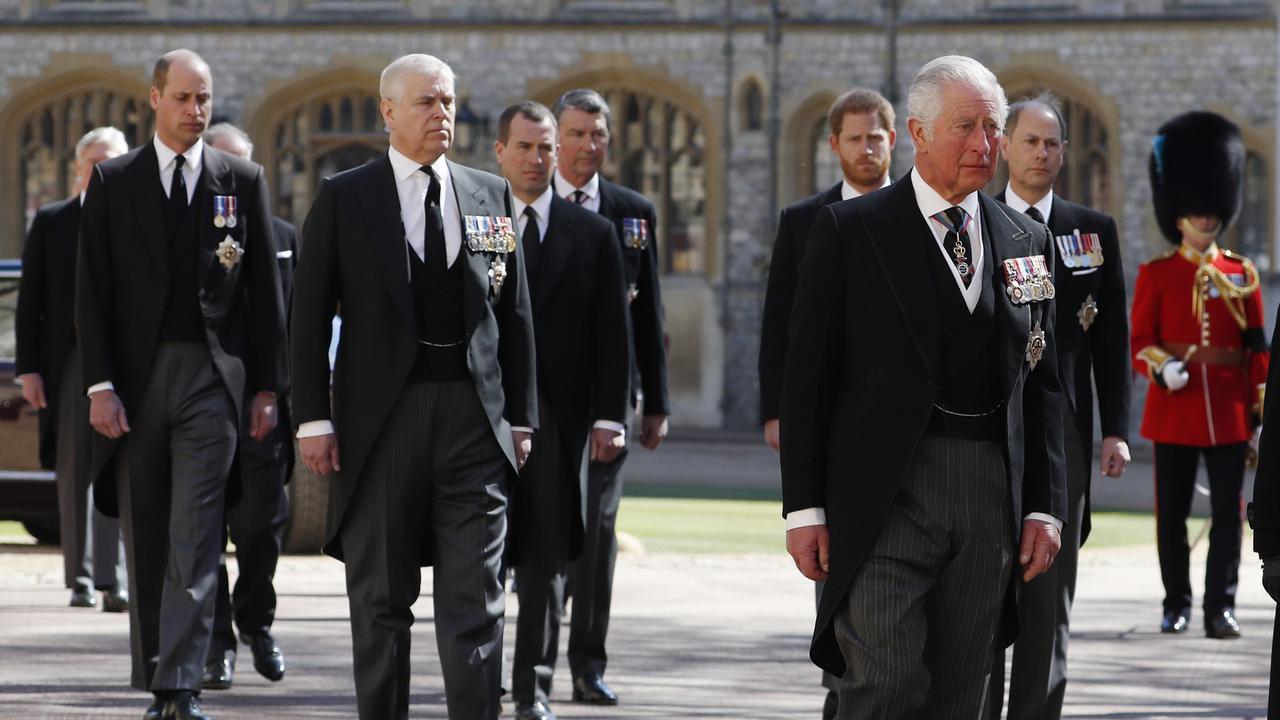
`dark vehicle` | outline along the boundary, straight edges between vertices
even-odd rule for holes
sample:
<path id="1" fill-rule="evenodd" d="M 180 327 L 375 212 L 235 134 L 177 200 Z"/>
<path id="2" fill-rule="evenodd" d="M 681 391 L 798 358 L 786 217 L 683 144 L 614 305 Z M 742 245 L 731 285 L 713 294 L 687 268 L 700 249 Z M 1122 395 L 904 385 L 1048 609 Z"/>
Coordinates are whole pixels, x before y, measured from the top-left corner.
<path id="1" fill-rule="evenodd" d="M 15 381 L 16 335 L 15 322 L 21 263 L 17 260 L 0 260 L 0 520 L 19 521 L 40 544 L 58 544 L 60 540 L 57 496 L 53 472 L 40 468 L 38 456 L 37 410 L 24 401 L 20 387 Z M 285 551 L 291 553 L 309 553 L 319 551 L 324 539 L 329 479 L 310 472 L 300 462 L 295 464 L 287 490 L 290 515 L 285 538 Z"/>

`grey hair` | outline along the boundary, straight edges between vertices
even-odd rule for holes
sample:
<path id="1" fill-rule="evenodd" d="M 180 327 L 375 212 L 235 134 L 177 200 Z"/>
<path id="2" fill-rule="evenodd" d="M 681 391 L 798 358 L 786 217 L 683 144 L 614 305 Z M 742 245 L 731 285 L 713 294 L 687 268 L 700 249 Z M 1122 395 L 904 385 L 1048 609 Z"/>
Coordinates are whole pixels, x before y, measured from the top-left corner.
<path id="1" fill-rule="evenodd" d="M 204 139 L 207 143 L 212 144 L 223 138 L 229 138 L 240 141 L 247 149 L 247 153 L 246 157 L 251 156 L 254 146 L 248 135 L 240 128 L 230 123 L 223 122 L 212 125 L 205 130 Z"/>
<path id="2" fill-rule="evenodd" d="M 379 90 L 381 98 L 397 102 L 401 101 L 404 90 L 404 79 L 407 74 L 414 73 L 426 76 L 446 78 L 451 84 L 456 82 L 456 75 L 447 63 L 431 55 L 420 53 L 415 53 L 399 57 L 384 68 L 381 75 Z"/>
<path id="3" fill-rule="evenodd" d="M 123 132 L 112 126 L 104 126 L 92 129 L 79 139 L 75 147 L 75 158 L 78 162 L 90 146 L 99 144 L 106 145 L 113 156 L 118 156 L 128 152 L 129 148 L 127 140 Z"/>
<path id="4" fill-rule="evenodd" d="M 601 94 L 594 90 L 585 88 L 581 88 L 564 92 L 551 109 L 558 123 L 564 111 L 569 108 L 576 109 L 589 114 L 601 114 L 605 121 L 606 128 L 611 127 L 611 112 L 608 104 Z"/>
<path id="5" fill-rule="evenodd" d="M 908 91 L 907 101 L 909 118 L 914 118 L 922 124 L 926 138 L 931 139 L 935 122 L 943 109 L 942 98 L 944 87 L 949 84 L 959 83 L 993 96 L 997 105 L 994 119 L 1002 128 L 1008 112 L 1008 101 L 1005 93 L 994 74 L 978 61 L 964 56 L 950 55 L 934 59 L 921 68 Z"/>

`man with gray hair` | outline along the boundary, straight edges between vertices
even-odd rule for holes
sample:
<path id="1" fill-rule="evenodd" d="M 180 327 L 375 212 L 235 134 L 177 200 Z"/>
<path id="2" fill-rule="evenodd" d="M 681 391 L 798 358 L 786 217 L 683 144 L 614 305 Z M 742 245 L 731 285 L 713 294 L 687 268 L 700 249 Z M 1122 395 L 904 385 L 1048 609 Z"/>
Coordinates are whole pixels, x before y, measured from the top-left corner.
<path id="1" fill-rule="evenodd" d="M 75 176 L 71 197 L 38 209 L 24 249 L 15 325 L 17 346 L 16 371 L 26 402 L 38 409 L 40 465 L 55 472 L 66 588 L 71 589 L 71 607 L 93 607 L 98 603 L 94 590 L 102 591 L 102 607 L 105 612 L 125 612 L 128 608 L 127 580 L 118 521 L 99 512 L 91 501 L 89 462 L 91 430 L 81 388 L 81 366 L 75 350 L 74 306 L 76 261 L 82 203 L 91 172 L 98 162 L 127 153 L 128 145 L 123 132 L 113 127 L 98 127 L 85 134 L 75 146 Z"/>
<path id="2" fill-rule="evenodd" d="M 230 540 L 235 543 L 238 574 L 233 595 L 230 588 L 224 559 L 219 568 L 213 632 L 202 682 L 204 689 L 229 689 L 233 681 L 237 643 L 232 624 L 233 617 L 242 641 L 250 647 L 256 672 L 274 682 L 284 678 L 285 660 L 270 631 L 276 612 L 276 595 L 273 583 L 288 518 L 288 501 L 285 490 L 293 460 L 287 397 L 280 397 L 277 426 L 261 441 L 249 436 L 240 437 L 239 461 L 243 481 L 239 501 L 228 506 L 226 513 Z M 279 273 L 286 312 L 289 305 L 297 244 L 296 227 L 276 216 L 271 217 L 276 249 L 276 267 Z M 203 136 L 209 146 L 250 161 L 254 146 L 245 131 L 226 122 L 211 125 Z"/>
<path id="3" fill-rule="evenodd" d="M 1015 633 L 1017 580 L 1030 581 L 1052 564 L 1066 507 L 1062 455 L 1061 402 L 1054 347 L 1053 248 L 1046 229 L 980 192 L 993 175 L 1007 101 L 993 73 L 972 58 L 946 55 L 923 66 L 908 96 L 908 129 L 917 154 L 908 178 L 878 193 L 825 206 L 818 214 L 797 285 L 781 402 L 781 451 L 787 546 L 802 575 L 826 582 L 811 648 L 813 662 L 841 678 L 838 718 L 977 717 L 982 708 L 993 650 Z"/>
<path id="4" fill-rule="evenodd" d="M 345 562 L 353 641 L 358 716 L 365 720 L 408 718 L 412 606 L 419 594 L 422 566 L 432 565 L 433 618 L 450 719 L 487 720 L 498 717 L 505 599 L 500 578 L 509 488 L 532 447 L 531 434 L 538 421 L 532 315 L 521 246 L 516 237 L 511 190 L 503 178 L 452 163 L 445 156 L 453 141 L 456 102 L 454 72 L 436 57 L 416 53 L 396 59 L 382 71 L 380 111 L 391 137 L 387 156 L 323 180 L 303 227 L 303 247 L 297 271 L 291 326 L 292 405 L 302 461 L 317 474 L 332 472 L 326 552 Z M 333 315 L 342 308 L 341 338 L 332 375 L 328 357 Z"/>

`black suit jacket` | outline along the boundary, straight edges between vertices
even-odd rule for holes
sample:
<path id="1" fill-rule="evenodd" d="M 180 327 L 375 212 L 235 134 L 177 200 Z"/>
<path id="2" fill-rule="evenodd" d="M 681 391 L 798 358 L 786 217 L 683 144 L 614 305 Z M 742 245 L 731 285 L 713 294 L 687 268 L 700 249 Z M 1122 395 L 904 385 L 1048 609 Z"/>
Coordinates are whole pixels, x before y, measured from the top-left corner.
<path id="1" fill-rule="evenodd" d="M 1256 469 L 1253 500 L 1248 505 L 1248 519 L 1253 532 L 1253 548 L 1262 560 L 1267 561 L 1280 556 L 1280 410 L 1275 398 L 1280 396 L 1280 362 L 1271 362 L 1269 366 L 1264 401 L 1262 432 L 1258 452 L 1258 464 Z M 1276 328 L 1272 332 L 1271 353 L 1280 353 L 1280 307 L 1276 307 Z M 1268 427 L 1272 428 L 1271 433 L 1266 432 Z M 1279 354 L 1271 357 L 1280 358 Z"/>
<path id="2" fill-rule="evenodd" d="M 807 248 L 810 231 L 821 208 L 842 200 L 842 181 L 826 191 L 812 195 L 784 208 L 780 215 L 769 272 L 763 315 L 758 366 L 762 423 L 778 418 L 790 323 L 790 316 L 797 283 L 800 263 Z"/>
<path id="3" fill-rule="evenodd" d="M 630 321 L 632 329 L 632 350 L 644 401 L 643 414 L 648 415 L 670 415 L 670 407 L 667 382 L 665 338 L 663 328 L 663 312 L 659 279 L 656 212 L 653 204 L 640 193 L 599 178 L 600 205 L 599 213 L 613 221 L 620 245 L 628 278 L 634 278 L 638 293 L 630 305 Z M 624 218 L 645 219 L 650 230 L 650 242 L 644 251 L 622 245 Z"/>
<path id="4" fill-rule="evenodd" d="M 287 327 L 291 308 L 293 277 L 298 255 L 297 231 L 294 225 L 278 217 L 272 217 L 272 228 L 276 246 L 276 264 L 280 279 Z M 282 394 L 278 400 L 278 412 L 277 425 L 260 444 L 248 437 L 242 444 L 244 451 L 268 453 L 274 458 L 277 451 L 282 452 L 288 469 L 284 474 L 284 480 L 287 484 L 291 478 L 294 461 L 294 451 L 290 404 L 288 394 Z"/>
<path id="5" fill-rule="evenodd" d="M 342 559 L 338 533 L 376 439 L 408 379 L 419 348 L 407 268 L 405 239 L 392 165 L 386 156 L 323 180 L 302 228 L 302 250 L 295 279 L 291 331 L 292 408 L 294 424 L 331 419 L 336 429 L 342 468 L 334 477 L 330 493 L 327 553 Z M 499 296 L 492 295 L 489 278 L 491 254 L 470 252 L 465 239 L 456 261 L 464 264 L 464 326 L 468 339 L 468 367 L 493 433 L 508 458 L 513 475 L 516 465 L 510 425 L 537 427 L 535 360 L 531 309 L 520 244 L 506 258 L 507 275 Z M 511 200 L 506 182 L 495 175 L 449 163 L 452 185 L 461 215 L 511 216 Z M 343 320 L 330 401 L 330 372 L 328 355 L 333 317 L 340 307 Z M 420 560 L 429 565 L 429 548 L 424 548 Z"/>
<path id="6" fill-rule="evenodd" d="M 626 289 L 620 246 L 612 224 L 605 218 L 554 195 L 536 267 L 529 277 L 538 359 L 539 401 L 552 411 L 559 427 L 564 491 L 557 494 L 566 504 L 559 517 L 576 519 L 569 529 L 569 559 L 580 553 L 586 511 L 586 474 L 581 471 L 592 424 L 598 419 L 625 423 L 627 416 L 629 368 Z M 521 560 L 530 559 L 544 547 L 550 552 L 556 552 L 556 543 L 538 543 L 529 538 L 522 544 Z M 516 502 L 514 523 L 516 528 L 536 527 Z"/>
<path id="7" fill-rule="evenodd" d="M 22 256 L 22 272 L 16 309 L 15 332 L 17 345 L 15 371 L 17 375 L 36 373 L 42 375 L 48 406 L 39 411 L 39 459 L 42 467 L 52 470 L 56 463 L 56 438 L 58 398 L 67 358 L 74 345 L 74 308 L 76 255 L 81 211 L 80 200 L 77 196 L 41 207 L 34 218 Z"/>
<path id="8" fill-rule="evenodd" d="M 1058 247 L 1055 274 L 1057 319 L 1056 330 L 1059 375 L 1064 395 L 1082 441 L 1084 457 L 1092 459 L 1094 386 L 1096 382 L 1102 435 L 1128 439 L 1131 379 L 1125 280 L 1116 224 L 1111 217 L 1081 205 L 1069 202 L 1054 194 L 1048 225 L 1053 237 L 1071 235 L 1076 231 L 1099 234 L 1104 262 L 1100 267 L 1071 269 L 1065 265 Z M 1078 313 L 1090 297 L 1097 304 L 1097 315 L 1087 331 L 1082 327 Z M 1091 526 L 1089 492 L 1086 488 L 1082 543 L 1088 537 Z M 995 198 L 1003 203 L 1006 195 L 1002 192 Z"/>
<path id="9" fill-rule="evenodd" d="M 825 507 L 830 535 L 830 573 L 820 604 L 811 655 L 815 663 L 838 676 L 846 666 L 833 636 L 833 618 L 891 506 L 908 463 L 930 419 L 944 347 L 937 291 L 916 269 L 922 267 L 926 253 L 937 253 L 936 241 L 920 213 L 910 179 L 867 195 L 821 209 L 801 269 L 795 299 L 781 407 L 781 459 L 785 513 L 812 507 Z M 1044 227 L 979 193 L 984 241 L 989 249 L 983 294 L 993 297 L 997 325 L 996 344 L 1009 439 L 1006 456 L 1012 503 L 1011 527 L 1019 528 L 1026 513 L 1045 512 L 1062 519 L 1066 514 L 1060 396 L 1053 340 L 1053 302 L 1014 305 L 1004 293 L 1002 259 L 1043 254 L 1051 263 L 1054 249 Z M 1039 322 L 1049 342 L 1042 359 L 1032 371 L 1024 357 L 1033 322 Z M 1016 630 L 1016 604 L 1005 608 L 1006 643 Z"/>
<path id="10" fill-rule="evenodd" d="M 111 380 L 128 414 L 136 410 L 152 369 L 169 288 L 168 242 L 163 225 L 163 195 L 154 145 L 149 142 L 122 156 L 101 162 L 94 168 L 83 205 L 77 281 L 76 317 L 85 388 Z M 267 184 L 261 167 L 206 145 L 191 207 L 197 215 L 199 300 L 212 360 L 234 402 L 238 417 L 245 418 L 246 397 L 257 391 L 284 392 L 288 390 L 284 341 L 284 319 Z M 119 442 L 94 433 L 93 465 L 96 504 L 109 516 L 116 513 L 114 476 L 106 470 Z M 213 195 L 236 195 L 238 220 L 234 228 L 213 225 Z M 230 236 L 245 252 L 229 270 L 215 259 L 215 249 Z M 235 498 L 237 486 L 233 483 L 228 495 Z"/>

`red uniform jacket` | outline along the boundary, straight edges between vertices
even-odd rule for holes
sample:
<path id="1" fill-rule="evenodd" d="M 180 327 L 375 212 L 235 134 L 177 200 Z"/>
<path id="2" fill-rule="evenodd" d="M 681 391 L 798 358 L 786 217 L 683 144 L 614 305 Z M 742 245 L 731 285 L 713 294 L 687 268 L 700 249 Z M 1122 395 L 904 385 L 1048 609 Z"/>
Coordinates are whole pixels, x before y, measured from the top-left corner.
<path id="1" fill-rule="evenodd" d="M 1211 246 L 1203 255 L 1184 243 L 1179 249 L 1139 267 L 1132 314 L 1132 341 L 1134 369 L 1152 381 L 1146 399 L 1141 435 L 1155 442 L 1207 447 L 1248 441 L 1259 414 L 1267 373 L 1269 353 L 1263 329 L 1263 308 L 1257 270 L 1247 258 Z M 1184 360 L 1191 380 L 1184 388 L 1172 392 L 1163 387 L 1158 374 L 1170 360 Z"/>

